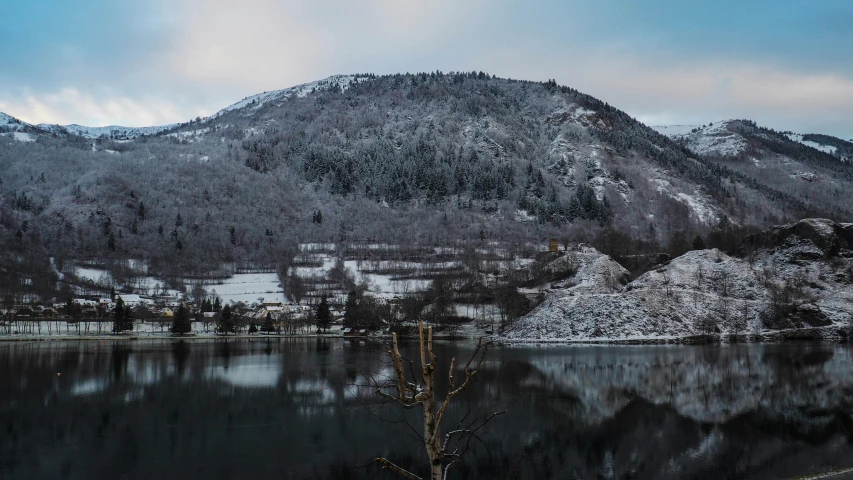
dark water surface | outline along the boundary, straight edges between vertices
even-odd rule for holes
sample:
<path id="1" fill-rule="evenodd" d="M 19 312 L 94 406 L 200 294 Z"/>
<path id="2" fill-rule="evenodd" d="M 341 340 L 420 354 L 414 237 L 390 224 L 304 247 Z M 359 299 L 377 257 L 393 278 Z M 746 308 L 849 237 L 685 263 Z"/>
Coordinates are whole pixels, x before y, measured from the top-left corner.
<path id="1" fill-rule="evenodd" d="M 387 422 L 402 415 L 363 388 L 366 373 L 381 376 L 389 371 L 381 344 L 324 339 L 262 339 L 179 343 L 41 342 L 0 344 L 0 479 L 110 479 L 395 478 L 375 467 L 364 467 L 380 454 L 422 474 L 423 452 L 414 434 L 402 423 Z M 850 347 L 815 344 L 716 346 L 566 346 L 493 348 L 476 383 L 452 405 L 447 428 L 470 410 L 470 417 L 508 407 L 483 433 L 484 445 L 478 445 L 451 478 L 507 478 L 764 479 L 783 478 L 853 465 L 853 360 Z M 445 371 L 450 357 L 467 358 L 473 347 L 468 343 L 438 345 L 439 371 Z"/>

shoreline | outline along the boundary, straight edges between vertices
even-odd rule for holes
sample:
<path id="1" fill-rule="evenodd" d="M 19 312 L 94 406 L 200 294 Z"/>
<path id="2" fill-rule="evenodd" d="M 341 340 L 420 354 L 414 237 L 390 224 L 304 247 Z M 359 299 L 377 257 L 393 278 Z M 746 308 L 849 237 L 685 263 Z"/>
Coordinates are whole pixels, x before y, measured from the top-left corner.
<path id="1" fill-rule="evenodd" d="M 0 343 L 6 342 L 10 343 L 15 342 L 88 341 L 135 341 L 158 340 L 184 341 L 217 340 L 235 339 L 240 340 L 246 339 L 287 338 L 352 338 L 339 335 L 316 334 L 286 335 L 279 334 L 271 335 L 244 334 L 226 335 L 196 335 L 174 336 L 170 334 L 144 335 L 99 335 L 36 335 L 30 336 L 22 335 L 18 336 L 0 335 Z M 371 337 L 354 337 L 358 339 L 366 339 Z"/>
<path id="2" fill-rule="evenodd" d="M 510 347 L 527 345 L 550 346 L 592 345 L 698 345 L 751 344 L 800 342 L 831 343 L 847 343 L 848 337 L 832 327 L 816 327 L 807 329 L 794 329 L 775 331 L 768 331 L 747 335 L 734 341 L 727 336 L 714 335 L 710 337 L 695 335 L 680 337 L 643 337 L 621 338 L 567 339 L 513 339 L 497 338 L 491 335 L 458 335 L 454 337 L 443 335 L 436 335 L 434 340 L 449 341 L 468 341 L 484 338 L 489 339 L 497 345 Z M 0 335 L 0 343 L 37 342 L 124 341 L 142 342 L 149 341 L 199 341 L 281 339 L 334 339 L 383 342 L 390 338 L 390 334 L 359 336 L 344 336 L 339 332 L 323 334 L 314 333 L 293 335 L 285 334 L 248 334 L 220 335 L 208 333 L 176 336 L 165 332 L 152 334 L 36 335 Z M 416 335 L 399 335 L 402 340 L 418 340 Z"/>

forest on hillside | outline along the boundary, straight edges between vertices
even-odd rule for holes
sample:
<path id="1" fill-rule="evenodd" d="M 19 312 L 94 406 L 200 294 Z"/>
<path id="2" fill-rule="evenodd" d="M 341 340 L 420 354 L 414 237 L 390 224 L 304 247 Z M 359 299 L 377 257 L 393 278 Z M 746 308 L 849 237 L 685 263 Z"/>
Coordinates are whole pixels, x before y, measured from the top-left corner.
<path id="1" fill-rule="evenodd" d="M 62 131 L 33 131 L 31 143 L 0 135 L 0 238 L 9 246 L 2 261 L 10 278 L 16 270 L 56 271 L 67 259 L 106 263 L 135 258 L 160 275 L 209 275 L 226 268 L 287 266 L 302 242 L 344 242 L 445 245 L 485 242 L 542 244 L 548 237 L 593 243 L 603 251 L 622 256 L 685 251 L 697 235 L 714 245 L 729 249 L 744 232 L 806 216 L 836 217 L 848 211 L 840 198 L 802 191 L 804 187 L 743 171 L 737 164 L 697 155 L 604 102 L 554 82 L 530 82 L 496 78 L 482 72 L 450 73 L 433 72 L 390 76 L 357 75 L 341 80 L 330 79 L 299 94 L 269 93 L 206 119 L 197 119 L 149 136 L 88 139 Z M 846 183 L 851 176 L 849 166 L 830 165 L 822 156 L 812 159 Z M 770 145 L 779 154 L 806 155 L 781 141 Z"/>

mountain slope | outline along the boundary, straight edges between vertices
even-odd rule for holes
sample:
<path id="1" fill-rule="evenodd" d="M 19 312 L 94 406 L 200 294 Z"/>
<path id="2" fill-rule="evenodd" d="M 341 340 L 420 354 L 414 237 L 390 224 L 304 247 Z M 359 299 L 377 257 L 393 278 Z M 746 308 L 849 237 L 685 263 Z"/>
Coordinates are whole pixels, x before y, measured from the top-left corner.
<path id="1" fill-rule="evenodd" d="M 173 126 L 117 131 L 121 139 L 74 135 L 73 127 L 48 129 L 6 120 L 8 132 L 32 135 L 27 143 L 0 136 L 0 172 L 2 196 L 0 237 L 16 248 L 58 258 L 142 259 L 160 271 L 204 274 L 223 264 L 274 265 L 287 258 L 299 242 L 391 242 L 399 244 L 452 244 L 491 241 L 507 243 L 541 242 L 547 236 L 587 241 L 622 236 L 616 244 L 624 255 L 668 250 L 680 254 L 697 233 L 728 249 L 737 231 L 812 215 L 842 219 L 849 214 L 849 204 L 832 192 L 850 190 L 850 167 L 821 152 L 773 136 L 750 124 L 750 132 L 737 132 L 751 146 L 765 135 L 762 162 L 798 162 L 821 179 L 813 183 L 775 170 L 746 165 L 741 160 L 700 155 L 599 100 L 553 82 L 538 83 L 496 78 L 482 73 L 435 73 L 408 75 L 362 75 L 342 76 L 244 99 L 210 117 Z M 774 149 L 777 142 L 787 149 L 785 160 Z"/>

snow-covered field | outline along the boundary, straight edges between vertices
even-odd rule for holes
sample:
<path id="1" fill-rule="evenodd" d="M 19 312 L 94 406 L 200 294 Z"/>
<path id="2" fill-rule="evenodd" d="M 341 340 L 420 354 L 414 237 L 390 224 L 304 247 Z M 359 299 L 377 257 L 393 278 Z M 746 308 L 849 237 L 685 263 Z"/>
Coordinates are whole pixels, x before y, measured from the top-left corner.
<path id="1" fill-rule="evenodd" d="M 826 153 L 834 155 L 838 149 L 834 146 L 821 144 L 811 141 L 805 141 L 802 134 L 788 134 L 787 137 L 793 141 L 798 142 Z"/>
<path id="2" fill-rule="evenodd" d="M 106 286 L 112 284 L 113 280 L 111 274 L 106 270 L 97 268 L 76 266 L 75 269 L 75 274 L 81 281 L 89 280 L 97 284 Z"/>
<path id="3" fill-rule="evenodd" d="M 280 302 L 287 303 L 287 299 L 282 285 L 276 273 L 253 273 L 251 274 L 236 274 L 220 283 L 204 285 L 204 288 L 208 295 L 220 297 L 224 302 L 229 303 L 243 302 L 248 305 L 262 302 Z"/>

